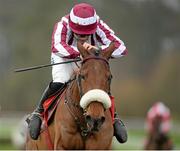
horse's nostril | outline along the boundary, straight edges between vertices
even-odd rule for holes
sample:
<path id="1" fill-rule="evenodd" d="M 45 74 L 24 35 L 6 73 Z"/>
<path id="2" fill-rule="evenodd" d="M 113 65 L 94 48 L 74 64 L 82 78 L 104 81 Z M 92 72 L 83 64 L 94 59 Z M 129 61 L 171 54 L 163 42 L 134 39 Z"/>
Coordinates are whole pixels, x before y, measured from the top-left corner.
<path id="1" fill-rule="evenodd" d="M 91 121 L 91 116 L 90 115 L 86 115 L 86 118 L 85 116 L 86 121 Z"/>
<path id="2" fill-rule="evenodd" d="M 104 115 L 102 118 L 101 116 L 101 122 L 104 123 L 105 119 Z"/>

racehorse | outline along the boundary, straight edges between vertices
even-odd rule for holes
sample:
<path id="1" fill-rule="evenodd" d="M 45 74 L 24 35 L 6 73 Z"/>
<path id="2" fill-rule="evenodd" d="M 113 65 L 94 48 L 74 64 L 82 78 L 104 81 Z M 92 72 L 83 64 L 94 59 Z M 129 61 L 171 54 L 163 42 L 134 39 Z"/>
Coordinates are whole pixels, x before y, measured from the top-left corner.
<path id="1" fill-rule="evenodd" d="M 163 132 L 162 132 L 161 128 L 162 130 L 162 116 L 157 116 L 153 119 L 152 124 L 152 131 L 148 133 L 148 135 L 145 146 L 144 147 L 145 150 L 171 150 L 173 149 L 173 145 L 171 140 L 168 134 Z"/>
<path id="2" fill-rule="evenodd" d="M 78 72 L 74 74 L 68 83 L 66 88 L 63 93 L 61 97 L 55 113 L 53 121 L 44 132 L 42 132 L 37 141 L 33 140 L 28 136 L 26 145 L 26 149 L 30 150 L 31 149 L 36 150 L 41 149 L 45 150 L 46 149 L 62 150 L 69 149 L 67 150 L 76 149 L 111 149 L 112 140 L 113 136 L 113 122 L 111 113 L 109 108 L 111 107 L 112 103 L 110 96 L 110 86 L 112 77 L 109 64 L 109 60 L 111 57 L 111 55 L 115 49 L 114 43 L 112 42 L 109 47 L 102 51 L 93 49 L 89 50 L 85 49 L 79 41 L 77 46 L 82 58 L 81 66 Z M 47 130 L 49 135 L 44 135 Z"/>

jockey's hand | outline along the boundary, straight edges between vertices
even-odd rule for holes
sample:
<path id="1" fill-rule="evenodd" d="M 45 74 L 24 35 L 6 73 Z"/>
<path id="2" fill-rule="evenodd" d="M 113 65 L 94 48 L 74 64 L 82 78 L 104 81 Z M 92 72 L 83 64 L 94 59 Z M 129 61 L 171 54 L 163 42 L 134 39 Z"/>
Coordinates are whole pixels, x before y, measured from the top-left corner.
<path id="1" fill-rule="evenodd" d="M 99 49 L 97 47 L 90 44 L 86 42 L 85 43 L 84 41 L 83 46 L 86 50 L 97 49 Z"/>
<path id="2" fill-rule="evenodd" d="M 83 58 L 82 55 L 79 56 L 79 57 L 81 60 L 82 62 Z"/>

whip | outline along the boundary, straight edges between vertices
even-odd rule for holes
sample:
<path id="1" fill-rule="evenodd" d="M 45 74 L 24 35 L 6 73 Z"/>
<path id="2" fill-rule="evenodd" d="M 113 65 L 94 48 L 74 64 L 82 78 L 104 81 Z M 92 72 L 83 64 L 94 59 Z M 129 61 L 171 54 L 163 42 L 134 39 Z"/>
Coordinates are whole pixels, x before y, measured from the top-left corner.
<path id="1" fill-rule="evenodd" d="M 47 64 L 41 65 L 30 67 L 25 68 L 15 69 L 14 72 L 22 72 L 32 70 L 38 69 L 46 67 L 50 67 L 51 66 L 63 64 L 75 62 L 81 61 L 81 59 L 79 58 L 75 59 L 62 62 L 51 64 Z"/>

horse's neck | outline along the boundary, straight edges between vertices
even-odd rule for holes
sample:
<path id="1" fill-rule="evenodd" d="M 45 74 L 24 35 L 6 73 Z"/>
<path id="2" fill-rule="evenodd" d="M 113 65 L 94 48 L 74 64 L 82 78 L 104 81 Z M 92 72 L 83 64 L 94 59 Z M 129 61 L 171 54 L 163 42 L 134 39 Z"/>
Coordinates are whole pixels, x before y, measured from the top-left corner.
<path id="1" fill-rule="evenodd" d="M 68 101 L 67 99 L 69 108 L 71 111 L 72 117 L 73 117 L 77 120 L 75 120 L 77 125 L 81 130 L 85 127 L 84 124 L 85 123 L 84 120 L 83 111 L 81 107 L 80 106 L 80 98 L 79 89 L 77 83 L 77 82 L 75 79 L 74 81 L 70 83 L 69 88 L 68 86 L 66 94 Z"/>

